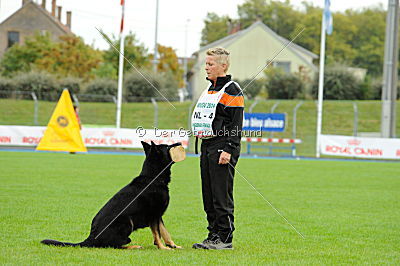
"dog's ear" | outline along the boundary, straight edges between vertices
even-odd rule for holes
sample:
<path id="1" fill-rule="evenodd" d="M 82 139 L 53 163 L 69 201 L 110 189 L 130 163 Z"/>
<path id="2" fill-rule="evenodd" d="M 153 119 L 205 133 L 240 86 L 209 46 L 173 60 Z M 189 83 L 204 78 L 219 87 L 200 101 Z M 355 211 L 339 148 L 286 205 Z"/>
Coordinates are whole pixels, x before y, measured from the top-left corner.
<path id="1" fill-rule="evenodd" d="M 152 141 L 151 142 L 151 149 L 157 152 L 158 154 L 160 151 L 160 150 L 159 146 Z"/>
<path id="2" fill-rule="evenodd" d="M 143 141 L 141 141 L 143 147 L 146 155 L 147 156 L 150 150 L 151 146 L 151 145 Z"/>

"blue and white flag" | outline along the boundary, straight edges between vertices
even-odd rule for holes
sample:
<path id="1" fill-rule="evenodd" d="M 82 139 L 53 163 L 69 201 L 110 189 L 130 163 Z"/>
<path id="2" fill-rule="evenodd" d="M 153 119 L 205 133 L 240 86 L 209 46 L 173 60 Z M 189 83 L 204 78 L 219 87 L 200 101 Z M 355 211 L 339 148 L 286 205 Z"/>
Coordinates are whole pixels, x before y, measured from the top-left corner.
<path id="1" fill-rule="evenodd" d="M 332 15 L 330 11 L 330 0 L 325 0 L 324 14 L 324 18 L 326 27 L 325 29 L 327 34 L 330 35 L 332 34 L 333 28 L 333 20 Z"/>

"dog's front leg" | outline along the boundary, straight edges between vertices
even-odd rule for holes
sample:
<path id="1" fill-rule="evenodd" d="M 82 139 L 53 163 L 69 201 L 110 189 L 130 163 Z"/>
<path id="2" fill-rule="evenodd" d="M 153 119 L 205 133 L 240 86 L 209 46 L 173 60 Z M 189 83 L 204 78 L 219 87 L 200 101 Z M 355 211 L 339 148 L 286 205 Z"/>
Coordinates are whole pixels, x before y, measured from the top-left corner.
<path id="1" fill-rule="evenodd" d="M 160 220 L 159 226 L 161 235 L 167 247 L 174 248 L 178 248 L 178 249 L 182 248 L 182 247 L 175 244 L 166 228 L 162 220 Z"/>
<path id="2" fill-rule="evenodd" d="M 160 249 L 165 249 L 169 250 L 172 248 L 164 246 L 161 240 L 160 235 L 160 227 L 158 223 L 155 223 L 151 225 L 150 226 L 154 239 L 154 244 Z"/>

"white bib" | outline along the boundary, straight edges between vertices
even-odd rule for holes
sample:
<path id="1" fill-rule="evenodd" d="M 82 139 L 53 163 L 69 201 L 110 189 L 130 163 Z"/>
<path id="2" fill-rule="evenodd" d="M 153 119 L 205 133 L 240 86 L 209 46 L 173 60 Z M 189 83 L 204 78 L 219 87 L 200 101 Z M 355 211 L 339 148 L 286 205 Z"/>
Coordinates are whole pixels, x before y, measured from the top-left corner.
<path id="1" fill-rule="evenodd" d="M 221 90 L 216 93 L 212 94 L 208 94 L 208 88 L 202 93 L 194 109 L 192 116 L 192 129 L 193 135 L 202 139 L 215 137 L 212 130 L 212 124 L 215 116 L 217 105 L 222 97 L 225 90 L 231 83 L 234 83 L 234 81 L 230 81 L 225 84 Z"/>

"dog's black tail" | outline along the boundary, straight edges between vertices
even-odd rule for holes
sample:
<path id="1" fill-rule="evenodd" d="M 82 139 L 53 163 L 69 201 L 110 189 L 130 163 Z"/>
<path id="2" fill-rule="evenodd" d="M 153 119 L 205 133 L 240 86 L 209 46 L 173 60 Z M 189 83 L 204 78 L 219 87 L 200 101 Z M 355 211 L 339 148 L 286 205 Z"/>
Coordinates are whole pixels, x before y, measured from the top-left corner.
<path id="1" fill-rule="evenodd" d="M 46 239 L 44 240 L 42 240 L 41 243 L 43 244 L 57 246 L 64 246 L 62 247 L 71 246 L 82 246 L 81 244 L 83 243 L 75 243 L 61 242 L 56 240 Z"/>

